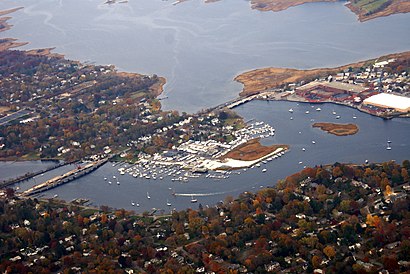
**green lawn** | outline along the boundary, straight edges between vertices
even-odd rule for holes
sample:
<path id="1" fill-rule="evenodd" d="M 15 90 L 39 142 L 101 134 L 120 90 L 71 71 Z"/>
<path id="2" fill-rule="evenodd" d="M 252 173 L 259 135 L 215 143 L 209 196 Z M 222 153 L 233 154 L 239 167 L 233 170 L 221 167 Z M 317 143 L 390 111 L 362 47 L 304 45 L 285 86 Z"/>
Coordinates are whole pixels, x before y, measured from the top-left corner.
<path id="1" fill-rule="evenodd" d="M 354 6 L 364 10 L 368 13 L 370 14 L 375 12 L 383 5 L 384 5 L 390 1 L 388 0 L 356 0 L 358 1 L 353 1 L 352 4 Z"/>

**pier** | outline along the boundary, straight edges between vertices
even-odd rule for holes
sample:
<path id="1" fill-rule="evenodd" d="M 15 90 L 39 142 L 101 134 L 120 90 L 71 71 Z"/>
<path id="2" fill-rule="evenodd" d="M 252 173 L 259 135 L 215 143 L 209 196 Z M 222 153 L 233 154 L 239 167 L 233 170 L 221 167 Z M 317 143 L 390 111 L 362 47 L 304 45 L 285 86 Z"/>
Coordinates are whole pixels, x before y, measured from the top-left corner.
<path id="1" fill-rule="evenodd" d="M 82 167 L 77 168 L 66 173 L 62 175 L 57 176 L 40 184 L 36 185 L 29 189 L 21 193 L 22 196 L 28 196 L 40 193 L 45 191 L 56 187 L 69 182 L 85 175 L 93 171 L 108 161 L 108 157 L 104 159 L 89 163 Z"/>

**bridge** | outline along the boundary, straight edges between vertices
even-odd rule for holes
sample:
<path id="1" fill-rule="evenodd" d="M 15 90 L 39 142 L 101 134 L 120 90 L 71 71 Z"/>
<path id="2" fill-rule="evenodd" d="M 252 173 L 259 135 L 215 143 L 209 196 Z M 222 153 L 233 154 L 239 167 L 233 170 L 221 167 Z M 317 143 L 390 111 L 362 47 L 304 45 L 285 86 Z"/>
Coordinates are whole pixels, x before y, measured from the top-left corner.
<path id="1" fill-rule="evenodd" d="M 231 109 L 238 106 L 250 101 L 256 98 L 260 94 L 257 94 L 249 96 L 242 98 L 243 97 L 236 98 L 212 108 L 211 110 L 216 110 L 226 108 Z"/>
<path id="2" fill-rule="evenodd" d="M 85 175 L 93 171 L 108 161 L 108 157 L 104 159 L 89 163 L 82 167 L 77 168 L 66 173 L 62 175 L 57 176 L 40 184 L 36 185 L 29 189 L 21 193 L 22 196 L 28 196 L 40 193 L 45 191 L 56 187 L 69 182 Z"/>

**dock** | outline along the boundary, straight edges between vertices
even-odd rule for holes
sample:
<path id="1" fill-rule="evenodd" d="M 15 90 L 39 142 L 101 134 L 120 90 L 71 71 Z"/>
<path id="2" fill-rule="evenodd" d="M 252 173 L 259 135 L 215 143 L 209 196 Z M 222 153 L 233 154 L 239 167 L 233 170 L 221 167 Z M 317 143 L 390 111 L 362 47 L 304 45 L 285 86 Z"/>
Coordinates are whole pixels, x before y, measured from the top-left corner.
<path id="1" fill-rule="evenodd" d="M 107 162 L 108 158 L 103 159 L 89 163 L 82 167 L 77 168 L 66 173 L 62 175 L 57 176 L 40 184 L 36 185 L 29 189 L 21 193 L 22 196 L 29 196 L 37 194 L 48 190 L 69 182 L 85 175 L 95 170 Z"/>

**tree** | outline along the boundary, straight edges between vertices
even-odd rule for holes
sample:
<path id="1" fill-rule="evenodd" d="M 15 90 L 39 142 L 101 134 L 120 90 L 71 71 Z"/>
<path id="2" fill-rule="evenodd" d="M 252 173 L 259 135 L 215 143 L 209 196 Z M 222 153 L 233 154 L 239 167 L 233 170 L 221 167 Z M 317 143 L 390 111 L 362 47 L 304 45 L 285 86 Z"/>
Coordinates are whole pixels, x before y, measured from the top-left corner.
<path id="1" fill-rule="evenodd" d="M 312 265 L 314 268 L 318 268 L 321 264 L 322 263 L 322 259 L 319 256 L 315 255 L 312 258 Z"/>
<path id="2" fill-rule="evenodd" d="M 377 215 L 373 216 L 370 214 L 368 214 L 366 220 L 366 224 L 370 226 L 376 227 L 379 226 L 379 225 L 381 221 L 379 217 Z"/>
<path id="3" fill-rule="evenodd" d="M 388 196 L 392 194 L 393 194 L 393 189 L 389 186 L 391 185 L 388 185 L 386 186 L 385 195 Z"/>
<path id="4" fill-rule="evenodd" d="M 333 247 L 331 246 L 326 246 L 323 250 L 324 254 L 330 259 L 334 258 L 336 254 L 336 253 Z"/>

